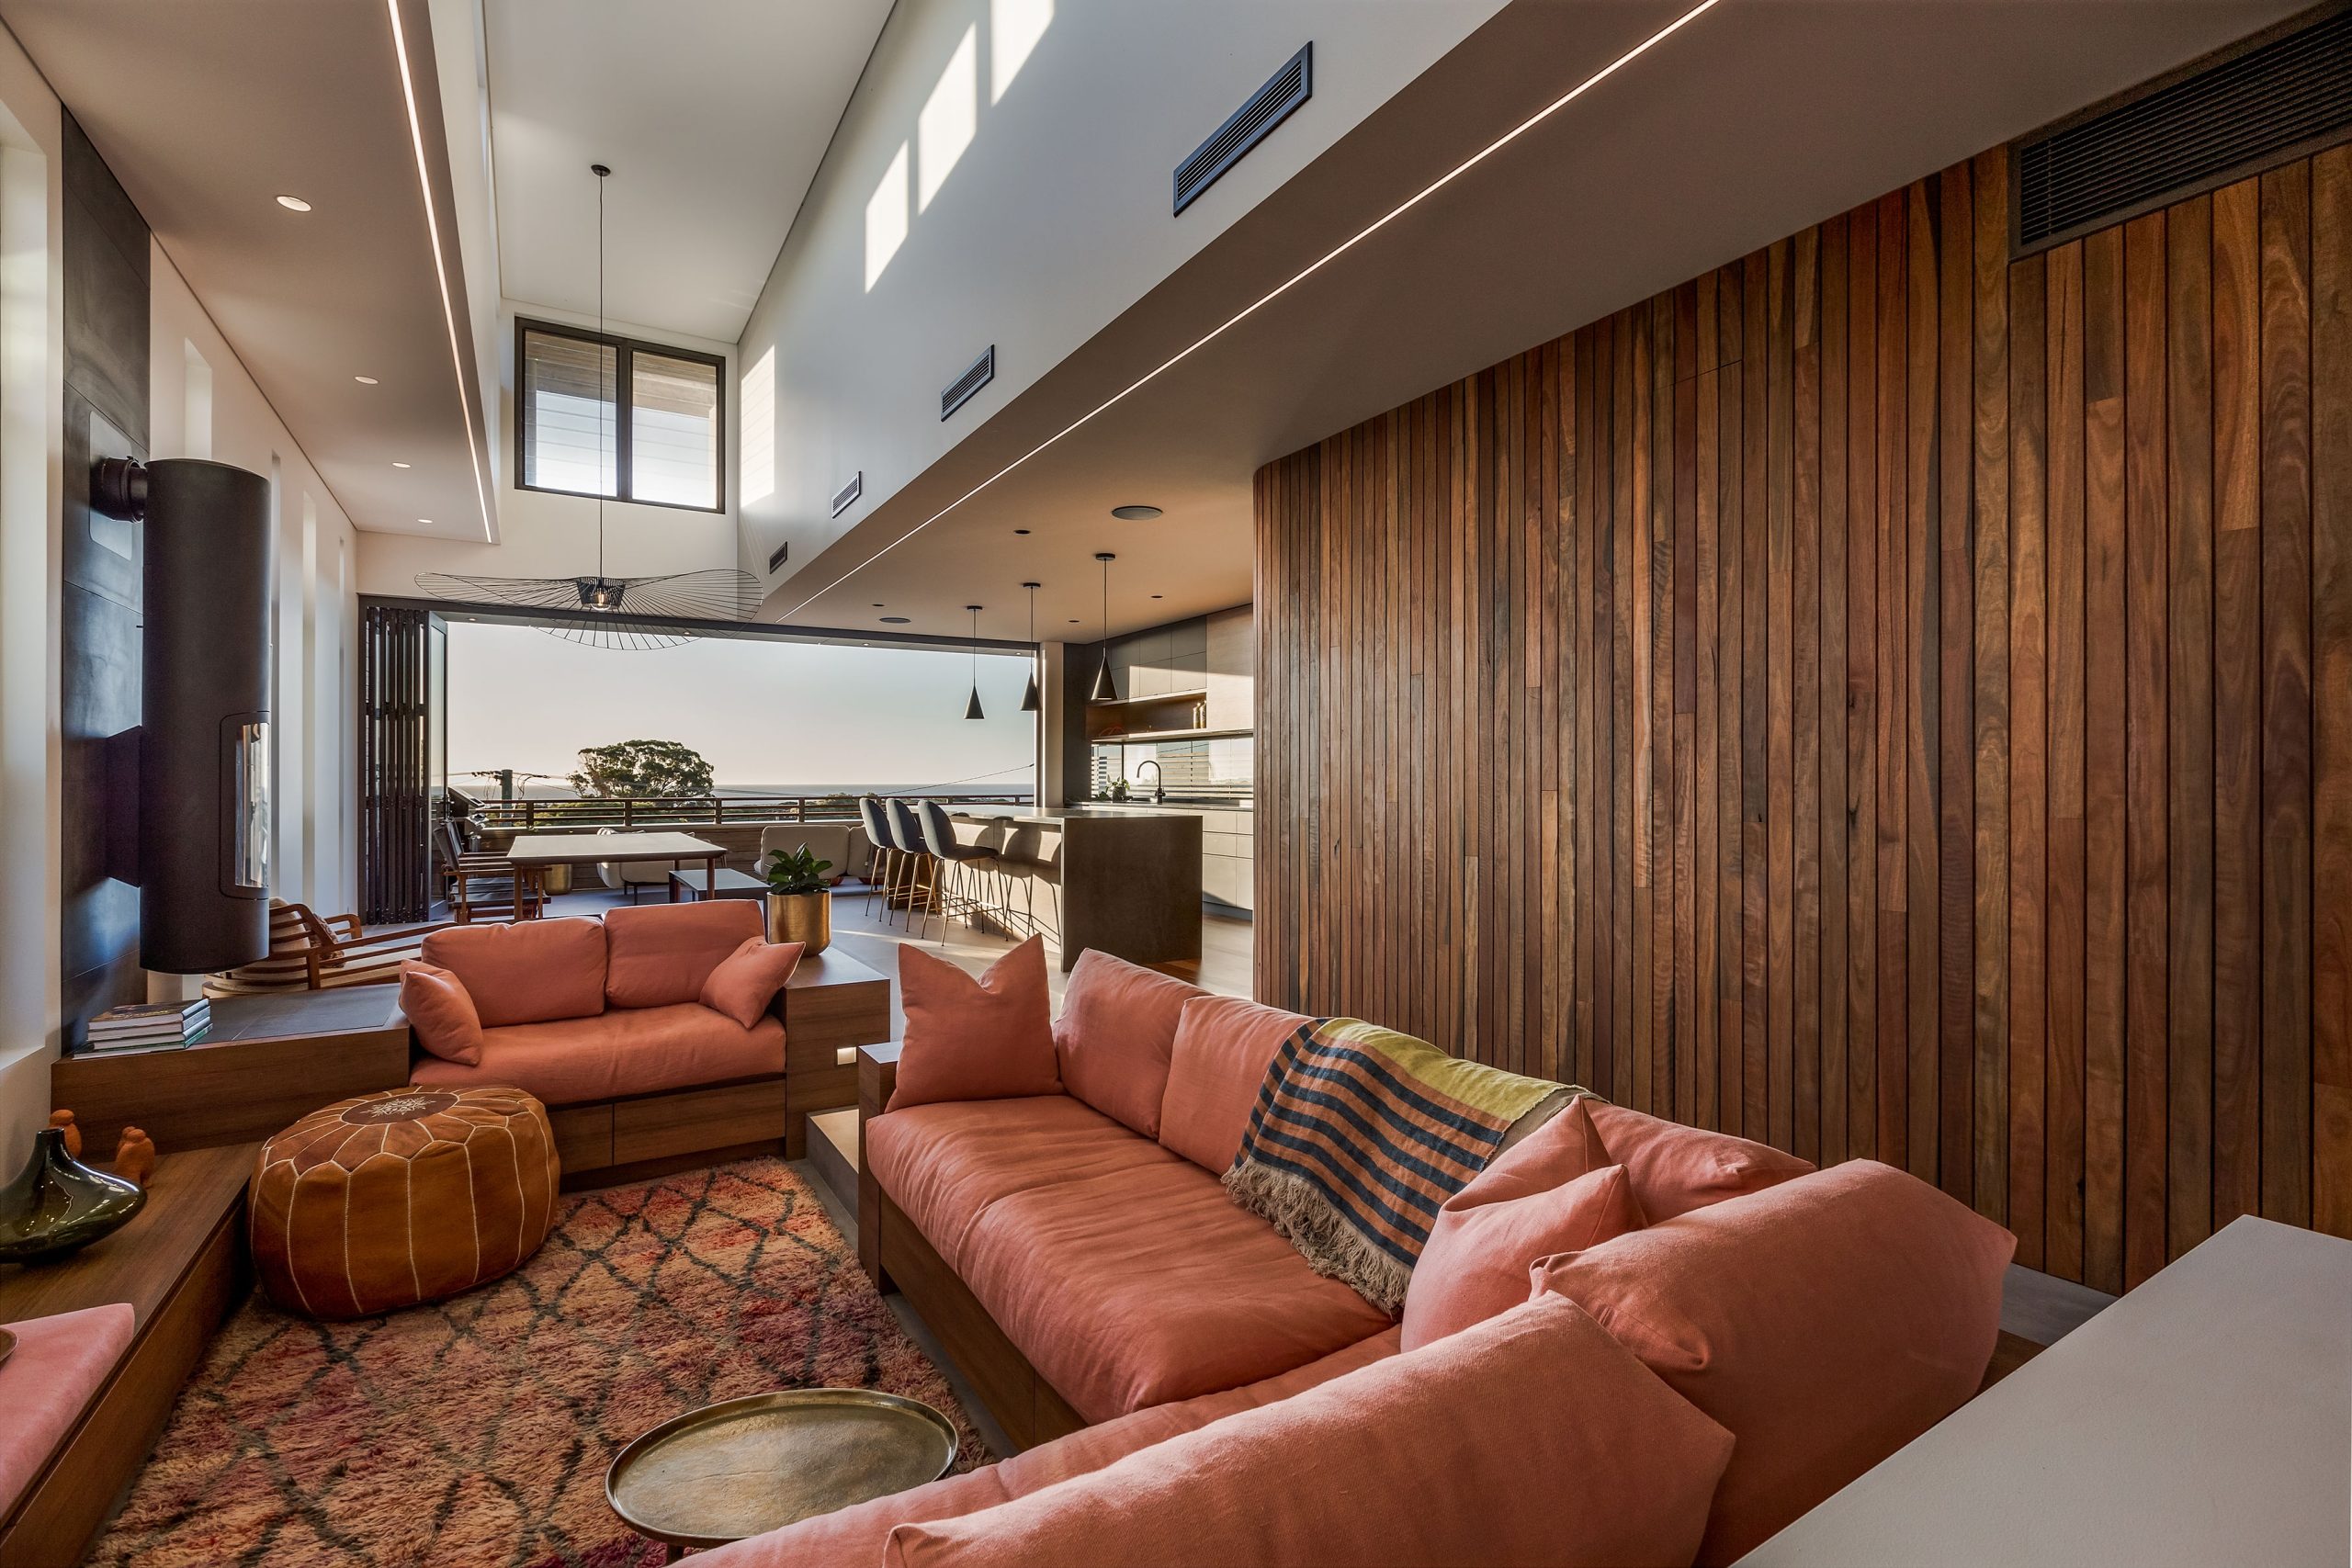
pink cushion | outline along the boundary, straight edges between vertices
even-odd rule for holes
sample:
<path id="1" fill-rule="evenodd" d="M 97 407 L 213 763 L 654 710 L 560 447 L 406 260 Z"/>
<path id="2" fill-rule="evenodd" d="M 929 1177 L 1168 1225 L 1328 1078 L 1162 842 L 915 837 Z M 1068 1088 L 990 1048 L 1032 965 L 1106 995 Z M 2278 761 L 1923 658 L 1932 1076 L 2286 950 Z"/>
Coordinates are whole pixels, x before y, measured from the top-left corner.
<path id="1" fill-rule="evenodd" d="M 1014 1191 L 1152 1163 L 1165 1157 L 1157 1146 L 1069 1096 L 1058 1094 L 1016 1100 L 943 1102 L 894 1111 L 865 1123 L 865 1157 L 878 1184 L 951 1268 L 961 1269 L 965 1239 L 972 1224 L 989 1205 Z"/>
<path id="2" fill-rule="evenodd" d="M 698 998 L 702 1005 L 718 1012 L 747 1029 L 755 1025 L 788 981 L 803 955 L 804 944 L 797 942 L 768 943 L 763 935 L 749 936 L 708 975 L 702 986 Z"/>
<path id="3" fill-rule="evenodd" d="M 481 1063 L 470 1066 L 433 1057 L 421 1058 L 411 1066 L 414 1082 L 452 1086 L 500 1084 L 519 1088 L 548 1105 L 565 1105 L 778 1075 L 784 1071 L 785 1033 L 782 1022 L 769 1016 L 748 1031 L 718 1012 L 691 1002 L 662 1008 L 617 1010 L 590 1018 L 486 1029 Z"/>
<path id="4" fill-rule="evenodd" d="M 470 1066 L 479 1062 L 483 1040 L 481 1020 L 473 1001 L 456 974 L 412 958 L 401 964 L 400 1003 L 419 1044 L 432 1055 Z"/>
<path id="5" fill-rule="evenodd" d="M 604 1011 L 607 945 L 603 923 L 594 919 L 574 917 L 492 924 L 469 924 L 445 928 L 426 934 L 420 951 L 424 962 L 453 973 L 472 998 L 484 1028 L 590 1017 Z"/>
<path id="6" fill-rule="evenodd" d="M 1245 1134 L 1250 1112 L 1277 1050 L 1307 1018 L 1234 998 L 1203 995 L 1185 1003 L 1172 1047 L 1170 1068 L 1162 1101 L 1159 1138 L 1165 1146 L 1219 1176 L 1232 1165 Z"/>
<path id="7" fill-rule="evenodd" d="M 979 1469 L 810 1519 L 712 1552 L 699 1561 L 721 1568 L 836 1568 L 839 1564 L 878 1564 L 889 1529 L 903 1522 L 959 1517 L 1103 1467 L 1133 1452 L 1232 1414 L 1261 1407 L 1396 1353 L 1397 1333 L 1394 1328 L 1307 1365 L 1252 1385 L 1153 1407 L 1091 1427 Z"/>
<path id="8" fill-rule="evenodd" d="M 1728 1134 L 1687 1126 L 1595 1100 L 1589 1111 L 1612 1162 L 1626 1166 L 1636 1200 L 1652 1224 L 1709 1204 L 1767 1189 L 1815 1170 L 1813 1164 L 1767 1145 Z"/>
<path id="9" fill-rule="evenodd" d="M 888 1111 L 934 1102 L 1029 1097 L 1055 1093 L 1059 1088 L 1042 937 L 1033 937 L 1008 952 L 977 980 L 955 964 L 907 943 L 899 946 L 900 1000 L 905 1021 L 895 1086 Z"/>
<path id="10" fill-rule="evenodd" d="M 1578 1177 L 1566 1186 L 1525 1190 L 1512 1178 L 1486 1187 L 1496 1168 L 1479 1176 L 1442 1205 L 1410 1279 L 1401 1319 L 1404 1348 L 1414 1349 L 1508 1311 L 1526 1299 L 1530 1267 L 1550 1254 L 1590 1248 L 1644 1225 L 1623 1166 L 1608 1166 Z"/>
<path id="11" fill-rule="evenodd" d="M 1206 995 L 1201 989 L 1094 949 L 1080 954 L 1067 982 L 1061 1013 L 1053 1029 L 1061 1080 L 1071 1094 L 1148 1138 L 1158 1136 L 1174 1041 L 1182 1010 L 1190 999 Z"/>
<path id="12" fill-rule="evenodd" d="M 1669 1393 L 1571 1303 L 1552 1299 L 1532 1303 L 1414 1354 L 1395 1356 L 1260 1409 L 1242 1412 L 1129 1455 L 1099 1471 L 958 1519 L 899 1525 L 889 1533 L 883 1562 L 903 1568 L 1035 1568 L 1041 1564 L 1200 1562 L 1228 1568 L 1376 1565 L 1684 1563 L 1698 1542 L 1715 1481 L 1732 1447 L 1729 1434 Z"/>
<path id="13" fill-rule="evenodd" d="M 16 1349 L 0 1369 L 0 1517 L 5 1519 L 37 1478 L 129 1348 L 136 1323 L 132 1306 L 116 1303 L 6 1325 L 17 1340 Z"/>
<path id="14" fill-rule="evenodd" d="M 762 905 L 743 899 L 711 899 L 694 902 L 612 908 L 603 919 L 607 945 L 606 1005 L 616 1008 L 652 1008 L 697 1001 L 711 973 L 748 939 L 764 936 Z"/>
<path id="15" fill-rule="evenodd" d="M 1150 1158 L 1121 1169 L 1024 1188 L 989 1202 L 968 1227 L 956 1269 L 1001 1329 L 1053 1388 L 1091 1423 L 1162 1403 L 1250 1383 L 1306 1363 L 1388 1328 L 1390 1318 L 1343 1284 L 1319 1275 L 1264 1222 L 1236 1207 L 1216 1179 L 1152 1143 L 1132 1139 Z"/>
<path id="16" fill-rule="evenodd" d="M 2016 1245 L 2010 1234 L 1922 1181 L 1873 1161 L 1853 1161 L 1733 1201 L 1703 1207 L 1592 1249 L 1548 1259 L 1534 1270 L 1535 1287 L 1573 1297 L 1679 1394 L 1737 1438 L 1698 1561 L 1729 1563 L 1876 1464 L 1968 1399 L 1979 1385 L 1996 1343 L 2005 1270 Z"/>

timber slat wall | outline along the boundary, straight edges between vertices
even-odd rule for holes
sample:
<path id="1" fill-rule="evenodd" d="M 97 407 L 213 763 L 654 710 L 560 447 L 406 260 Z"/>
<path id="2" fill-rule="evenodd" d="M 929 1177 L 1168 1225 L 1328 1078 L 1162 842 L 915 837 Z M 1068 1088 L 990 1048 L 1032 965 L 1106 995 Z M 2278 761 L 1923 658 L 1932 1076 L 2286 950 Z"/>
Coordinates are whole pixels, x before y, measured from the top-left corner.
<path id="1" fill-rule="evenodd" d="M 1622 1102 L 1828 1160 L 1867 1156 L 1908 1168 L 2017 1231 L 2022 1263 L 2117 1291 L 2245 1212 L 2352 1235 L 2352 148 L 2339 147 L 2012 264 L 2006 153 L 1989 152 L 1272 464 L 1258 475 L 1258 991 L 1282 1006 L 1371 1017 L 1482 1060 L 1588 1084 Z"/>

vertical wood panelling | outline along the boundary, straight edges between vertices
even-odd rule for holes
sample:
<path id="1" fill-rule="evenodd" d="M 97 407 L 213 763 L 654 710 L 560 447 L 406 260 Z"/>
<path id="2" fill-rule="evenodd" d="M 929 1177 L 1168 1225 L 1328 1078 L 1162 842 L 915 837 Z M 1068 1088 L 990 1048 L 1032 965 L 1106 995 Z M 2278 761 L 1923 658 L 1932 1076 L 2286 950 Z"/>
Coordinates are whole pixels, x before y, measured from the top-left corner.
<path id="1" fill-rule="evenodd" d="M 1259 987 L 1264 999 L 1314 1012 L 1361 1012 L 1478 1059 L 1586 1083 L 1626 1104 L 1830 1160 L 1869 1156 L 1911 1168 L 2016 1230 L 2023 1263 L 2111 1290 L 2133 1284 L 2244 1212 L 2352 1234 L 2352 148 L 2338 148 L 2013 263 L 2007 249 L 2007 164 L 1998 152 L 1953 167 L 1269 466 L 1258 476 L 1261 730 Z"/>

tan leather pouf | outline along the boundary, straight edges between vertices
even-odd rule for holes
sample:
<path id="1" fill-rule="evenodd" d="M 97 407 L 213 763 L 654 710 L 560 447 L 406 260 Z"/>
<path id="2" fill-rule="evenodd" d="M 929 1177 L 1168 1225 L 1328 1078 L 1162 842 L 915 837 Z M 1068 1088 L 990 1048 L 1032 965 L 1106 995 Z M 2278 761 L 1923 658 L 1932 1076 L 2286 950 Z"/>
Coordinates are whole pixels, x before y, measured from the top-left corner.
<path id="1" fill-rule="evenodd" d="M 308 1115 L 263 1145 L 250 1192 L 249 1235 L 256 1270 L 273 1300 L 286 1309 L 330 1319 L 367 1316 L 446 1297 L 509 1273 L 538 1250 L 552 1223 L 560 1169 L 545 1109 L 531 1095 L 504 1086 L 454 1090 L 411 1087 L 344 1100 Z"/>

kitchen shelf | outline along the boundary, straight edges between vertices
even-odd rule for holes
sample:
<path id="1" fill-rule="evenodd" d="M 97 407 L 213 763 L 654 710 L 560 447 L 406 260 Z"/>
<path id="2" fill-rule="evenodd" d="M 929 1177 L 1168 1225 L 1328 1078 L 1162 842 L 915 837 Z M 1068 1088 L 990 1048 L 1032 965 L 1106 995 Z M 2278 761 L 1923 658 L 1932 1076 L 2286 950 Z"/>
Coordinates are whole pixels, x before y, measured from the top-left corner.
<path id="1" fill-rule="evenodd" d="M 1099 744 L 1241 738 L 1252 736 L 1252 728 L 1197 728 L 1109 733 L 1090 737 L 1091 743 Z"/>

